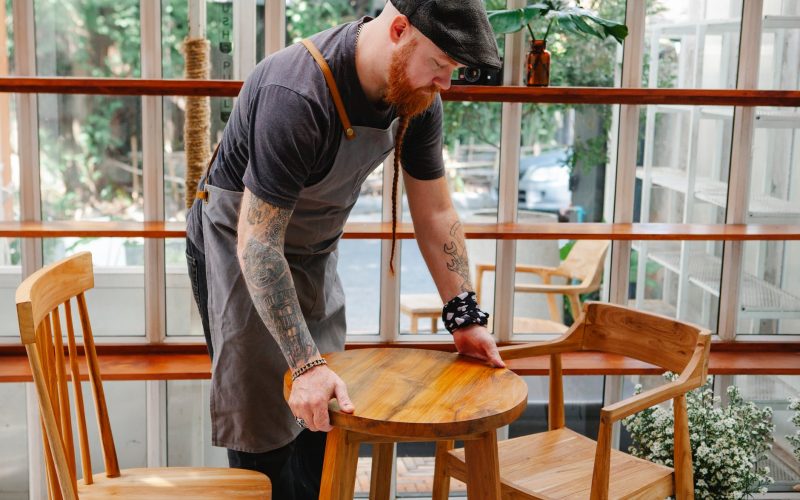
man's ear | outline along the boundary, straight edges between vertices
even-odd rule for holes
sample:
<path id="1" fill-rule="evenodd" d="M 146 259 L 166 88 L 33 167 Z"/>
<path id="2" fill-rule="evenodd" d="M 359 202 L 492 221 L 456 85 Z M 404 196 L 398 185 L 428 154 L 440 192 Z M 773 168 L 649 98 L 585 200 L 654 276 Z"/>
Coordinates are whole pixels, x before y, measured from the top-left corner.
<path id="1" fill-rule="evenodd" d="M 402 38 L 410 36 L 412 31 L 411 25 L 406 16 L 401 14 L 394 17 L 390 24 L 389 36 L 392 43 L 399 43 Z"/>

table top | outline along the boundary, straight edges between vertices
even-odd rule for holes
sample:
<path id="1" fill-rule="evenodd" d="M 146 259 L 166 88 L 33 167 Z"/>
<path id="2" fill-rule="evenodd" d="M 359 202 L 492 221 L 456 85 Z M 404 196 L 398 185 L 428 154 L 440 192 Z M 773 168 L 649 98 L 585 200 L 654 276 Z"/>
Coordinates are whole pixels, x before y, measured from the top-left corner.
<path id="1" fill-rule="evenodd" d="M 485 432 L 508 424 L 520 416 L 527 403 L 527 386 L 519 376 L 509 370 L 494 368 L 481 361 L 451 353 L 428 350 L 403 348 L 393 349 L 370 348 L 331 353 L 324 355 L 329 365 L 346 383 L 356 411 L 352 415 L 341 412 L 335 399 L 331 401 L 330 410 L 333 425 L 353 431 L 373 435 L 408 439 L 421 438 L 455 438 Z M 290 390 L 290 382 L 287 377 L 286 391 Z"/>

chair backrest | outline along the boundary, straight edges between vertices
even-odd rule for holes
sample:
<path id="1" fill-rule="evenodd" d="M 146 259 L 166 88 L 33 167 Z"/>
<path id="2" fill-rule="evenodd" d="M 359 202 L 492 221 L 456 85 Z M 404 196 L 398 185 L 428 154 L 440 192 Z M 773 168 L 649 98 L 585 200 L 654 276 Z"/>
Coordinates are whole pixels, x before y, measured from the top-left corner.
<path id="1" fill-rule="evenodd" d="M 564 261 L 558 267 L 559 273 L 580 281 L 580 287 L 584 289 L 581 293 L 585 293 L 593 291 L 599 288 L 606 253 L 611 241 L 606 240 L 577 240 Z"/>
<path id="2" fill-rule="evenodd" d="M 600 351 L 622 355 L 652 364 L 676 373 L 682 372 L 687 366 L 701 340 L 707 343 L 709 335 L 708 331 L 697 326 L 659 315 L 637 311 L 617 305 L 597 302 L 588 302 L 584 306 L 582 350 Z"/>
<path id="3" fill-rule="evenodd" d="M 94 286 L 91 253 L 83 252 L 42 268 L 22 282 L 15 293 L 20 334 L 29 359 L 40 406 L 50 498 L 77 498 L 77 480 L 74 445 L 72 431 L 72 412 L 67 384 L 68 376 L 72 381 L 76 423 L 84 483 L 92 483 L 92 470 L 78 363 L 79 357 L 71 305 L 73 299 L 76 304 L 83 341 L 83 346 L 94 402 L 107 477 L 119 477 L 119 468 L 111 431 L 90 322 L 88 316 L 84 292 Z M 66 340 L 63 334 L 62 319 L 66 329 Z M 65 339 L 68 351 L 65 356 Z"/>

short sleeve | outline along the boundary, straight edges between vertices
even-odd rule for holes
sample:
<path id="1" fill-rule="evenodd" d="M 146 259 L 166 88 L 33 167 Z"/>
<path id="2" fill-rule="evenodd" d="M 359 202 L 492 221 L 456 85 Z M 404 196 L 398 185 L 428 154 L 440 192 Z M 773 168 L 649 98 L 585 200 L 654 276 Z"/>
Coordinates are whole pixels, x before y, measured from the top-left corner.
<path id="1" fill-rule="evenodd" d="M 443 176 L 445 171 L 442 154 L 443 140 L 442 141 L 443 110 L 441 98 L 437 96 L 433 104 L 423 113 L 412 119 L 405 137 L 402 148 L 401 159 L 404 170 L 417 180 L 432 180 Z"/>
<path id="2" fill-rule="evenodd" d="M 243 179 L 244 185 L 257 197 L 280 208 L 293 209 L 306 180 L 317 163 L 322 141 L 321 111 L 314 103 L 292 90 L 278 85 L 268 85 L 259 89 L 250 104 L 248 126 L 249 161 Z"/>

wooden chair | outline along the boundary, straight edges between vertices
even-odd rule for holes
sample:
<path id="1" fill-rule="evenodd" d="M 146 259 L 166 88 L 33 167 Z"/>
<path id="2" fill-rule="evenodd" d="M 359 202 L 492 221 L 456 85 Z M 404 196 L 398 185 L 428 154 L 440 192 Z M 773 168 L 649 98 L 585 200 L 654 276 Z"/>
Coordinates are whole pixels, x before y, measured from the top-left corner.
<path id="1" fill-rule="evenodd" d="M 653 499 L 674 496 L 679 500 L 694 498 L 693 476 L 685 394 L 705 383 L 711 336 L 708 331 L 670 318 L 635 311 L 620 306 L 590 302 L 584 306 L 584 314 L 564 335 L 554 341 L 507 346 L 499 349 L 504 360 L 550 354 L 549 431 L 498 442 L 501 485 L 504 499 Z M 561 353 L 574 351 L 599 351 L 631 357 L 679 374 L 677 380 L 607 406 L 601 410 L 598 440 L 594 441 L 565 427 Z M 670 399 L 674 400 L 674 469 L 637 458 L 611 448 L 612 426 L 616 421 Z M 473 479 L 465 470 L 463 449 L 452 450 L 452 442 L 437 443 L 437 456 L 433 499 L 444 500 L 447 496 L 450 475 L 469 484 Z"/>
<path id="2" fill-rule="evenodd" d="M 518 264 L 515 269 L 517 273 L 531 273 L 540 276 L 542 284 L 515 284 L 515 292 L 546 294 L 551 319 L 527 323 L 519 321 L 519 326 L 523 328 L 538 328 L 530 331 L 539 332 L 542 327 L 547 331 L 562 333 L 567 330 L 562 322 L 562 318 L 554 296 L 560 294 L 567 297 L 573 311 L 581 311 L 580 295 L 599 290 L 606 253 L 611 242 L 604 240 L 577 240 L 573 247 L 565 260 L 556 268 L 550 267 Z M 476 295 L 480 298 L 484 273 L 495 271 L 496 266 L 492 264 L 476 264 Z M 566 284 L 552 283 L 552 277 L 566 278 Z M 517 318 L 523 320 L 529 318 Z"/>
<path id="3" fill-rule="evenodd" d="M 83 252 L 45 267 L 28 277 L 17 289 L 16 298 L 20 335 L 28 356 L 39 401 L 50 499 L 105 498 L 145 498 L 149 500 L 172 498 L 182 495 L 197 499 L 228 498 L 270 498 L 270 487 L 268 477 L 256 472 L 223 468 L 144 468 L 120 470 L 114 445 L 95 347 L 84 294 L 94 283 L 91 253 Z M 76 302 L 88 375 L 93 397 L 106 473 L 93 474 L 80 377 L 78 348 L 73 323 L 72 298 Z M 77 478 L 75 450 L 73 439 L 72 411 L 68 390 L 67 379 L 71 379 L 83 479 L 79 485 Z M 62 335 L 62 317 L 66 328 L 66 340 Z"/>

